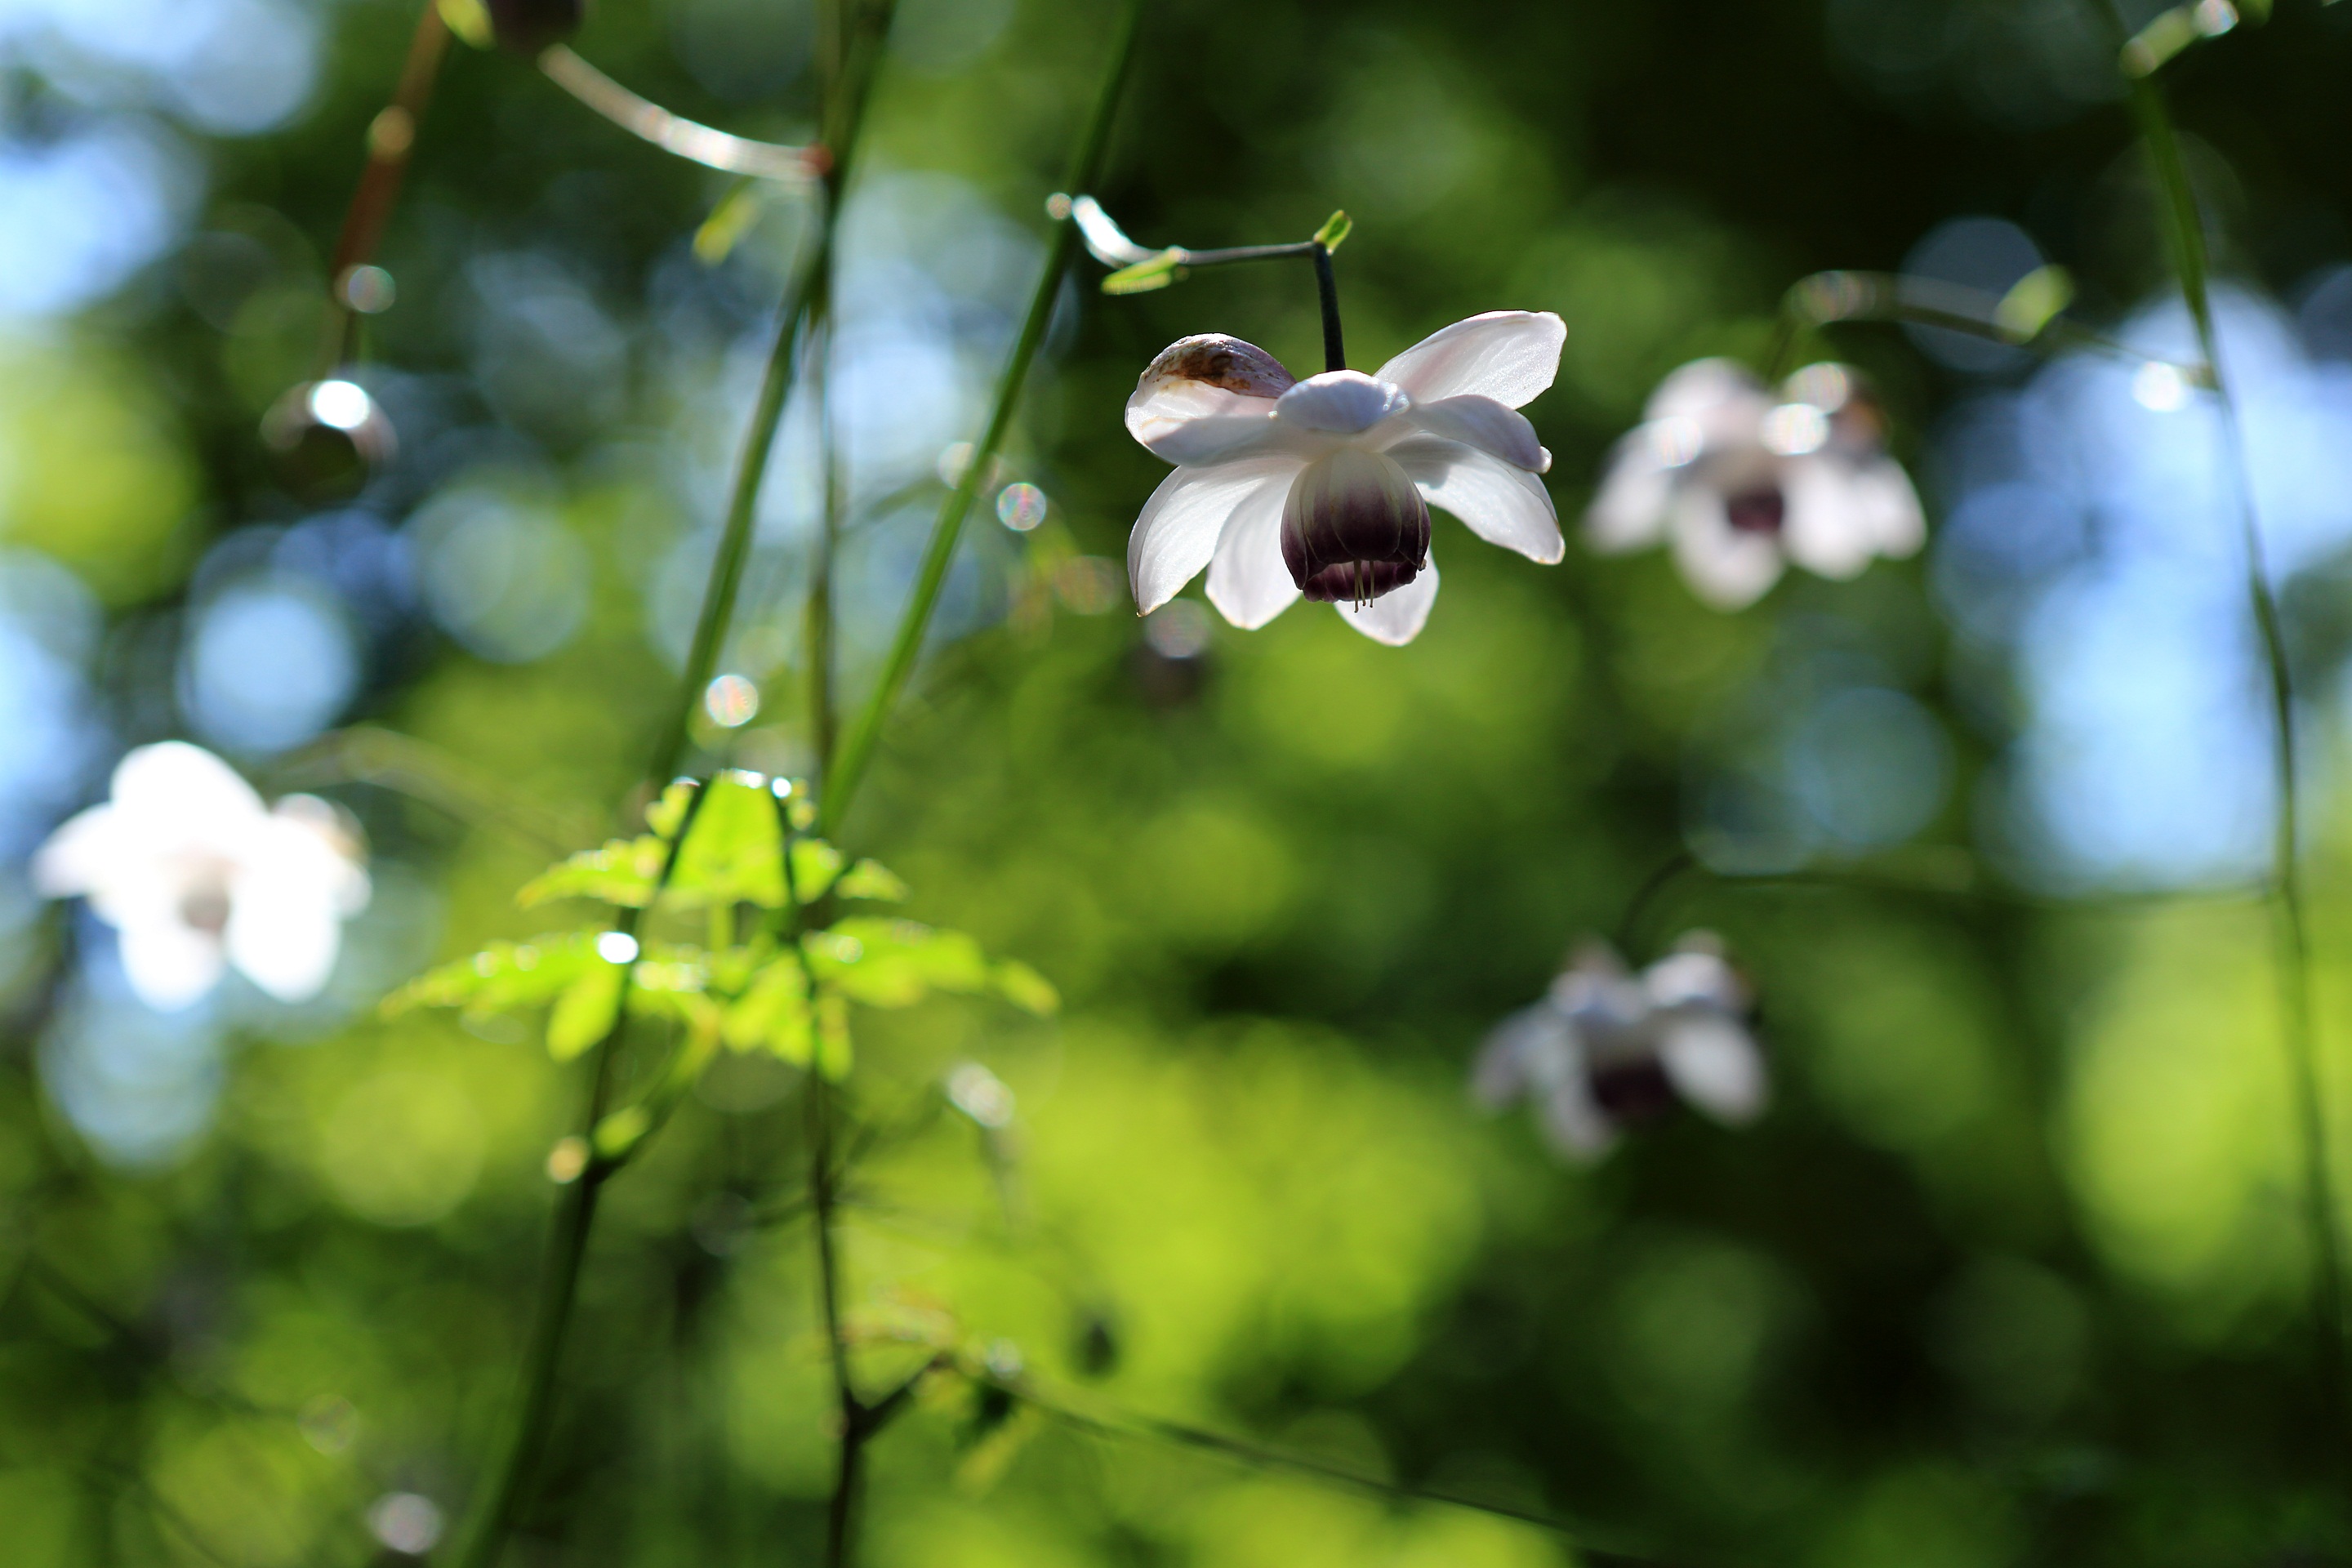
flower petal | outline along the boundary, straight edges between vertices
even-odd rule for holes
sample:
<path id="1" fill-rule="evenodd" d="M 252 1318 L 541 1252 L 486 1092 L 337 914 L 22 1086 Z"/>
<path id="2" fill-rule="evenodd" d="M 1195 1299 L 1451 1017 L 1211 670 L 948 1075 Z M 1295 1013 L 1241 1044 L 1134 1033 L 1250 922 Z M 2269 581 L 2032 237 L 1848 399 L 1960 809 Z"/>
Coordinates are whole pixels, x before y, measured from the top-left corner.
<path id="1" fill-rule="evenodd" d="M 1768 591 L 1782 574 L 1785 559 L 1777 538 L 1769 534 L 1742 532 L 1731 527 L 1721 494 L 1710 486 L 1696 484 L 1685 487 L 1675 500 L 1670 526 L 1677 564 L 1696 595 L 1715 608 L 1728 611 L 1746 607 Z"/>
<path id="2" fill-rule="evenodd" d="M 1265 626 L 1301 595 L 1281 552 L 1281 523 L 1291 481 L 1278 483 L 1267 483 L 1235 507 L 1218 541 L 1208 569 L 1207 594 L 1211 602 L 1231 625 L 1250 631 Z"/>
<path id="3" fill-rule="evenodd" d="M 1861 574 L 1876 553 L 1878 521 L 1874 508 L 1874 497 L 1860 484 L 1851 466 L 1838 457 L 1818 454 L 1787 460 L 1782 472 L 1781 488 L 1785 501 L 1783 543 L 1789 557 L 1798 564 L 1826 578 L 1847 579 Z"/>
<path id="4" fill-rule="evenodd" d="M 166 742 L 134 748 L 122 758 L 112 775 L 110 793 L 113 803 L 130 814 L 161 818 L 182 825 L 188 837 L 209 839 L 213 834 L 197 830 L 202 826 L 244 827 L 264 814 L 263 802 L 252 786 L 223 760 L 200 747 L 183 742 Z"/>
<path id="5" fill-rule="evenodd" d="M 1279 496 L 1302 465 L 1295 457 L 1260 457 L 1209 468 L 1181 468 L 1165 479 L 1148 500 L 1131 533 L 1129 552 L 1130 584 L 1139 613 L 1148 614 L 1168 601 L 1208 564 L 1223 529 L 1236 509 L 1263 487 L 1274 488 Z"/>
<path id="6" fill-rule="evenodd" d="M 1412 399 L 1399 387 L 1352 370 L 1326 372 L 1300 382 L 1281 395 L 1275 406 L 1279 421 L 1302 430 L 1340 435 L 1357 435 L 1412 406 Z"/>
<path id="7" fill-rule="evenodd" d="M 1126 406 L 1125 423 L 1137 440 L 1168 461 L 1192 464 L 1222 460 L 1267 432 L 1276 399 L 1295 383 L 1286 369 L 1268 353 L 1245 341 L 1217 334 L 1202 334 L 1180 340 L 1158 355 L 1143 373 Z"/>
<path id="8" fill-rule="evenodd" d="M 1516 409 L 1552 385 L 1565 338 L 1565 323 L 1552 312 L 1496 311 L 1475 316 L 1447 326 L 1387 362 L 1377 374 L 1379 379 L 1402 387 L 1416 402 L 1425 403 L 1466 395 L 1485 395 Z"/>
<path id="9" fill-rule="evenodd" d="M 1574 1037 L 1567 1020 L 1556 1008 L 1540 1003 L 1507 1016 L 1489 1033 L 1474 1063 L 1471 1088 L 1474 1098 L 1487 1108 L 1499 1108 L 1528 1092 L 1558 1084 L 1576 1069 Z"/>
<path id="10" fill-rule="evenodd" d="M 1540 444 L 1531 423 L 1516 410 L 1488 396 L 1466 395 L 1413 405 L 1387 422 L 1396 441 L 1420 431 L 1466 445 L 1527 471 L 1540 473 L 1549 470 L 1550 455 Z"/>
<path id="11" fill-rule="evenodd" d="M 1900 465 L 1890 458 L 1882 458 L 1862 468 L 1855 479 L 1864 492 L 1864 509 L 1872 514 L 1879 553 L 1891 558 L 1906 557 L 1916 552 L 1926 542 L 1927 531 L 1923 510 L 1915 488 Z"/>
<path id="12" fill-rule="evenodd" d="M 326 984 L 341 946 L 341 922 L 333 887 L 290 866 L 239 879 L 224 936 L 227 959 L 266 993 L 282 1002 L 299 1002 L 316 995 Z"/>
<path id="13" fill-rule="evenodd" d="M 1654 391 L 1643 410 L 1646 422 L 1677 417 L 1695 419 L 1713 432 L 1718 425 L 1728 427 L 1742 423 L 1758 423 L 1773 405 L 1773 399 L 1761 382 L 1743 365 L 1726 358 L 1709 358 L 1685 363 L 1668 374 Z"/>
<path id="14" fill-rule="evenodd" d="M 30 878 L 35 890 L 47 899 L 87 895 L 106 885 L 117 876 L 133 836 L 122 821 L 119 809 L 109 803 L 86 809 L 60 826 L 37 851 L 30 864 Z"/>
<path id="15" fill-rule="evenodd" d="M 1585 514 L 1584 526 L 1589 543 L 1602 552 L 1620 552 L 1653 545 L 1664 538 L 1675 495 L 1676 468 L 1665 462 L 1658 443 L 1650 437 L 1651 426 L 1643 426 L 1620 440 L 1598 489 Z"/>
<path id="16" fill-rule="evenodd" d="M 176 1011 L 197 1002 L 216 985 L 225 965 L 220 939 L 169 915 L 121 924 L 119 928 L 119 954 L 130 986 L 140 1000 L 156 1011 Z"/>
<path id="17" fill-rule="evenodd" d="M 1528 472 L 1468 446 L 1424 435 L 1391 447 L 1387 453 L 1413 480 L 1426 501 L 1453 514 L 1477 536 L 1542 563 L 1558 563 L 1566 549 L 1551 499 L 1540 480 Z"/>
<path id="18" fill-rule="evenodd" d="M 1438 588 L 1438 574 L 1433 558 L 1427 560 L 1412 582 L 1360 607 L 1348 603 L 1335 603 L 1334 607 L 1351 626 L 1376 641 L 1391 646 L 1405 646 L 1420 634 L 1429 616 Z"/>
<path id="19" fill-rule="evenodd" d="M 1603 1108 L 1594 1099 L 1584 1072 L 1573 1073 L 1549 1091 L 1542 1109 L 1541 1126 L 1556 1151 L 1583 1163 L 1598 1161 L 1617 1141 L 1616 1128 Z"/>
<path id="20" fill-rule="evenodd" d="M 1696 1010 L 1664 1016 L 1660 1022 L 1660 1064 L 1681 1099 L 1719 1121 L 1735 1125 L 1753 1121 L 1764 1110 L 1769 1088 L 1761 1054 L 1749 1032 L 1733 1018 L 1711 1011 Z"/>

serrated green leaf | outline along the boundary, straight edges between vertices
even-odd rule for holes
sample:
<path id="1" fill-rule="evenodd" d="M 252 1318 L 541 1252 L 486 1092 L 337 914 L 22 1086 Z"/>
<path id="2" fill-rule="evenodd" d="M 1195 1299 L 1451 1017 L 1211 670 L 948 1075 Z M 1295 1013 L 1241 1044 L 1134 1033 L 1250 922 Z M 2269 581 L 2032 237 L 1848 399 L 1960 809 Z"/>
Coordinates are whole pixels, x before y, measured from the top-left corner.
<path id="1" fill-rule="evenodd" d="M 1041 974 L 1028 965 L 1018 961 L 999 961 L 994 967 L 992 976 L 995 991 L 1009 1003 L 1038 1016 L 1049 1016 L 1059 1011 L 1060 1000 L 1057 990 Z"/>
<path id="2" fill-rule="evenodd" d="M 1342 210 L 1334 212 L 1313 237 L 1328 252 L 1336 250 L 1352 231 L 1352 219 Z"/>
<path id="3" fill-rule="evenodd" d="M 762 971 L 735 1004 L 728 1009 L 721 1030 L 726 1043 L 738 1051 L 766 1048 L 788 1062 L 807 1067 L 814 1046 L 806 973 L 799 958 L 788 952 L 776 958 Z"/>
<path id="4" fill-rule="evenodd" d="M 496 941 L 473 956 L 426 972 L 384 999 L 380 1007 L 387 1016 L 418 1006 L 461 1006 L 478 1014 L 541 1005 L 560 994 L 594 958 L 595 931 L 550 934 L 521 943 Z"/>
<path id="5" fill-rule="evenodd" d="M 647 836 L 632 840 L 613 839 L 598 849 L 578 852 L 523 886 L 517 894 L 517 902 L 526 908 L 563 898 L 588 898 L 620 907 L 643 908 L 650 899 L 667 852 L 667 846 L 658 837 Z"/>
<path id="6" fill-rule="evenodd" d="M 604 1038 L 613 1026 L 617 1016 L 625 966 L 593 958 L 559 995 L 549 1016 L 546 1036 L 549 1051 L 558 1061 L 572 1059 Z"/>
<path id="7" fill-rule="evenodd" d="M 1103 279 L 1101 287 L 1105 294 L 1122 295 L 1155 290 L 1169 286 L 1180 277 L 1185 253 L 1181 248 L 1171 247 L 1148 259 L 1111 273 Z"/>
<path id="8" fill-rule="evenodd" d="M 856 862 L 839 880 L 835 891 L 843 898 L 873 901 L 901 901 L 910 895 L 908 888 L 897 875 L 869 858 Z"/>

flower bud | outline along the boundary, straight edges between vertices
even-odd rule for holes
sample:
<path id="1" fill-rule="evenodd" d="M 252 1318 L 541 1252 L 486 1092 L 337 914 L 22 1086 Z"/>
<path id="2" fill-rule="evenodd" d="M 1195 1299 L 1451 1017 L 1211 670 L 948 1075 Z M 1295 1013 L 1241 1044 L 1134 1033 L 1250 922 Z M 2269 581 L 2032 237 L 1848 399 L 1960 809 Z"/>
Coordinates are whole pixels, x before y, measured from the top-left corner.
<path id="1" fill-rule="evenodd" d="M 550 47 L 566 40 L 578 31 L 584 19 L 587 0 L 486 0 L 494 36 L 500 47 L 532 57 Z"/>
<path id="2" fill-rule="evenodd" d="M 1342 447 L 1309 464 L 1294 482 L 1286 500 L 1281 533 L 1282 556 L 1292 577 L 1307 599 L 1328 603 L 1367 603 L 1412 582 L 1426 563 L 1431 531 L 1427 507 L 1412 481 L 1391 458 L 1353 447 Z"/>
<path id="3" fill-rule="evenodd" d="M 356 383 L 338 378 L 298 384 L 283 395 L 263 417 L 262 435 L 280 483 L 299 499 L 310 503 L 346 500 L 363 489 L 373 468 L 391 458 L 396 445 L 393 427 L 376 402 Z"/>

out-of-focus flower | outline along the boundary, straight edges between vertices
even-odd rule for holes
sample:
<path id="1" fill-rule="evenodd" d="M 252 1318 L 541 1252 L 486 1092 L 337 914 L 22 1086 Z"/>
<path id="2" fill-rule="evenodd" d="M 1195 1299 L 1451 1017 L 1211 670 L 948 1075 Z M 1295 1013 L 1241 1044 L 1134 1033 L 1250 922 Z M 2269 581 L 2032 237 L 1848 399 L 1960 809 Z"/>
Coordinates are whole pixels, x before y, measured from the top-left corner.
<path id="1" fill-rule="evenodd" d="M 1901 557 L 1919 550 L 1927 532 L 1919 500 L 1905 471 L 1884 451 L 1885 418 L 1853 372 L 1835 363 L 1811 364 L 1790 376 L 1776 396 L 1745 368 L 1724 359 L 1708 359 L 1684 365 L 1661 383 L 1645 409 L 1645 421 L 1619 442 L 1585 521 L 1588 538 L 1596 548 L 1612 553 L 1670 541 L 1684 575 L 1700 598 L 1727 611 L 1750 604 L 1773 586 L 1789 561 L 1828 578 L 1856 577 L 1876 556 Z"/>
<path id="2" fill-rule="evenodd" d="M 1332 370 L 1298 382 L 1265 350 L 1221 334 L 1187 337 L 1160 353 L 1144 372 L 1126 410 L 1126 426 L 1139 442 L 1177 468 L 1148 500 L 1130 537 L 1128 570 L 1139 612 L 1156 611 L 1205 568 L 1208 597 L 1230 623 L 1246 629 L 1261 627 L 1301 596 L 1335 605 L 1356 629 L 1391 646 L 1412 641 L 1426 621 L 1439 581 L 1429 557 L 1430 504 L 1452 512 L 1478 536 L 1549 564 L 1564 553 L 1555 510 L 1539 479 L 1551 459 L 1517 408 L 1552 384 L 1566 330 L 1556 314 L 1507 311 L 1475 316 L 1445 328 L 1385 363 L 1376 374 Z"/>
<path id="3" fill-rule="evenodd" d="M 231 964 L 270 995 L 290 1003 L 315 995 L 325 984 L 340 948 L 341 921 L 367 905 L 370 885 L 356 832 L 338 808 L 314 795 L 289 795 L 269 808 L 247 783 L 217 756 L 190 743 L 169 742 L 134 749 L 116 767 L 110 800 L 67 821 L 37 853 L 31 868 L 35 884 L 46 897 L 85 896 L 94 912 L 117 929 L 126 977 L 140 998 L 161 1011 L 186 1006 L 208 993 Z"/>
<path id="4" fill-rule="evenodd" d="M 1482 1102 L 1496 1109 L 1524 1097 L 1533 1103 L 1549 1139 L 1561 1152 L 1582 1162 L 1597 1160 L 1613 1145 L 1622 1129 L 1685 1102 L 1727 1125 L 1744 1124 L 1762 1112 L 1769 1088 L 1761 1051 L 1745 1019 L 1750 998 L 1747 987 L 1709 933 L 1695 932 L 1681 939 L 1672 952 L 1636 975 L 1604 943 L 1588 943 L 1553 983 L 1545 1000 L 1504 1020 L 1486 1039 L 1475 1066 L 1472 1090 Z"/>

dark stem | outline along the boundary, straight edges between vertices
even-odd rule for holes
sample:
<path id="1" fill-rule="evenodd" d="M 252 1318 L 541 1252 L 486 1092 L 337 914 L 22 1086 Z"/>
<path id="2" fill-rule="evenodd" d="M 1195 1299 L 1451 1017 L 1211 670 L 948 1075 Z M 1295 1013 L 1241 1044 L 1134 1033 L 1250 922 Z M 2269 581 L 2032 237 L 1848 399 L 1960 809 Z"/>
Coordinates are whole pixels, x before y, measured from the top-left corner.
<path id="1" fill-rule="evenodd" d="M 1066 216 L 1057 220 L 1046 258 L 1020 332 L 997 383 L 992 412 L 963 473 L 935 519 L 917 581 L 876 684 L 827 766 L 817 831 L 824 837 L 835 836 L 878 740 L 881 726 L 915 663 L 978 489 L 992 468 L 1079 240 L 1076 224 Z M 1095 188 L 1106 156 L 1111 122 L 1133 54 L 1139 19 L 1139 0 L 1129 0 L 1119 23 L 1110 65 L 1075 154 L 1064 190 L 1081 193 Z"/>
<path id="2" fill-rule="evenodd" d="M 368 158 L 339 236 L 328 276 L 331 304 L 319 375 L 324 376 L 350 359 L 358 318 L 345 294 L 349 273 L 372 259 L 396 199 L 448 40 L 448 32 L 436 0 L 425 0 L 392 100 L 371 122 L 367 136 Z"/>
<path id="3" fill-rule="evenodd" d="M 828 1510 L 825 1568 L 843 1568 L 848 1561 L 851 1524 L 866 1431 L 865 1412 L 852 1384 L 840 1309 L 840 1278 L 835 1226 L 837 1205 L 832 1145 L 831 1093 L 821 1075 L 812 1071 L 807 1079 L 811 1150 L 810 1186 L 814 1215 L 819 1271 L 820 1302 L 836 1399 L 839 1442 L 835 1482 Z"/>
<path id="4" fill-rule="evenodd" d="M 1310 242 L 1319 295 L 1327 373 L 1347 370 L 1336 282 L 1330 250 L 1321 242 Z"/>

